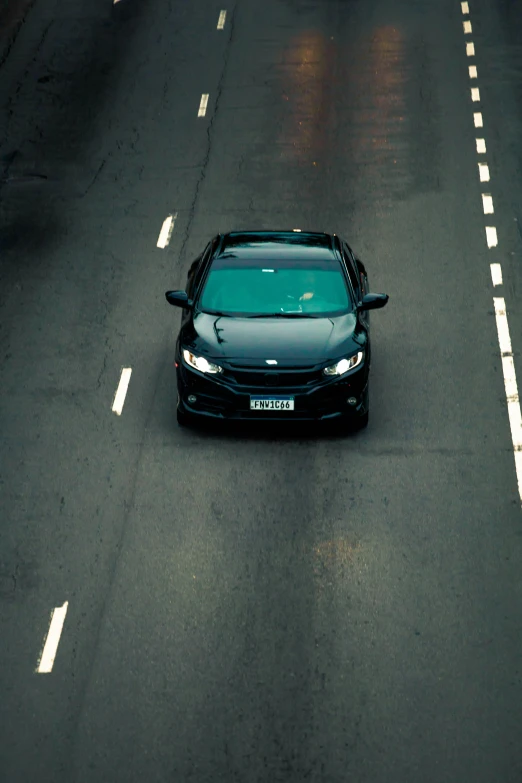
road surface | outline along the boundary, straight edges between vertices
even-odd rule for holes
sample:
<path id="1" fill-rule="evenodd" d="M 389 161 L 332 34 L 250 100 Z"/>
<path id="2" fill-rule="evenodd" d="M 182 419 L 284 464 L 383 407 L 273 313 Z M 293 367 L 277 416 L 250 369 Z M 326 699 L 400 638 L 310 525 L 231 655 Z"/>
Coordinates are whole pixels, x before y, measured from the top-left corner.
<path id="1" fill-rule="evenodd" d="M 3 783 L 218 783 L 305 783 L 521 783 L 522 514 L 515 459 L 517 401 L 511 368 L 522 376 L 522 57 L 522 1 L 424 0 L 205 0 L 35 1 L 1 65 L 0 312 L 0 778 Z M 180 316 L 164 301 L 164 290 L 184 287 L 188 267 L 213 233 L 235 229 L 298 228 L 335 232 L 346 238 L 367 265 L 371 290 L 390 294 L 389 305 L 372 317 L 373 352 L 370 425 L 351 438 L 303 431 L 184 431 L 176 426 L 173 347 Z M 112 410 L 123 368 L 131 370 L 119 415 Z M 168 243 L 157 247 L 163 225 L 169 217 Z"/>

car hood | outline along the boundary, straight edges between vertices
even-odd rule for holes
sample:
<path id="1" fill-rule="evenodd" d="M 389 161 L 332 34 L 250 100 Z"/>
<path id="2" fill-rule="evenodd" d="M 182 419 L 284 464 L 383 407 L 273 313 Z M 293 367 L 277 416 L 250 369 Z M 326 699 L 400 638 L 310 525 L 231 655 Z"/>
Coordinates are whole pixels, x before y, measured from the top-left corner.
<path id="1" fill-rule="evenodd" d="M 244 365 L 255 365 L 270 359 L 276 360 L 279 366 L 301 364 L 314 364 L 332 359 L 357 350 L 364 342 L 362 335 L 357 333 L 357 318 L 353 313 L 327 318 L 275 318 L 259 319 L 219 316 L 198 312 L 193 318 L 190 331 L 185 334 L 182 342 L 196 352 L 200 352 L 209 358 L 222 359 L 235 363 L 239 361 Z"/>

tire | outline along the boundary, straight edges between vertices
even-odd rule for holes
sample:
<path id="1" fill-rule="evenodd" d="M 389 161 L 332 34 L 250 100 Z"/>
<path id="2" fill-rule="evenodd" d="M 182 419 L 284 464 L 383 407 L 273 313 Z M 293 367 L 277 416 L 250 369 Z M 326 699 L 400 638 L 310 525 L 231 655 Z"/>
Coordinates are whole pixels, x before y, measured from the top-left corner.
<path id="1" fill-rule="evenodd" d="M 193 420 L 191 415 L 186 413 L 182 408 L 180 408 L 178 403 L 176 410 L 176 414 L 178 426 L 185 428 L 189 428 L 189 427 L 193 426 Z"/>
<path id="2" fill-rule="evenodd" d="M 357 421 L 354 428 L 356 431 L 360 431 L 366 428 L 368 424 L 369 418 L 369 411 L 367 410 Z"/>
<path id="3" fill-rule="evenodd" d="M 369 384 L 366 388 L 365 401 L 365 405 L 366 409 L 365 413 L 360 416 L 354 423 L 353 430 L 357 432 L 363 430 L 368 426 L 369 418 Z"/>
<path id="4" fill-rule="evenodd" d="M 185 427 L 189 426 L 189 422 L 188 422 L 186 414 L 184 413 L 178 408 L 176 411 L 177 422 L 180 427 Z"/>

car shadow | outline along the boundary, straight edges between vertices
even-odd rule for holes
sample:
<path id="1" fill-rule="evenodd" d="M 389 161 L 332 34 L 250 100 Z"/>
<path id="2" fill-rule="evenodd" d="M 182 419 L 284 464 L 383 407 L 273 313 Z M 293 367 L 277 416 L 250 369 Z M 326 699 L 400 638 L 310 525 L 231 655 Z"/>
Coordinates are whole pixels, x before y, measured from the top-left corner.
<path id="1" fill-rule="evenodd" d="M 186 433 L 193 431 L 212 440 L 217 439 L 231 441 L 271 442 L 275 443 L 288 442 L 306 442 L 351 440 L 361 434 L 355 429 L 345 428 L 341 430 L 335 423 L 322 424 L 290 422 L 248 422 L 213 421 L 193 424 L 187 428 L 183 428 Z"/>

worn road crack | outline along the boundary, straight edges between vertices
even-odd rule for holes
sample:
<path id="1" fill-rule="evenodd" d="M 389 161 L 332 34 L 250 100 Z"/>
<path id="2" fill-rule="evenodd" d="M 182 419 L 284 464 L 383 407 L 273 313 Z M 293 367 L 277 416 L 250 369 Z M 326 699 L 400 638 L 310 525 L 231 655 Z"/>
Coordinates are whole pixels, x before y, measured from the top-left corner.
<path id="1" fill-rule="evenodd" d="M 230 18 L 230 34 L 223 61 L 223 66 L 219 82 L 216 91 L 216 96 L 213 113 L 209 121 L 207 129 L 207 149 L 202 164 L 201 172 L 195 187 L 194 196 L 188 211 L 188 218 L 180 250 L 180 258 L 184 257 L 185 248 L 189 237 L 194 217 L 200 191 L 206 177 L 207 168 L 212 150 L 212 143 L 213 127 L 219 111 L 220 101 L 224 83 L 227 71 L 230 54 L 235 35 L 235 9 Z"/>

